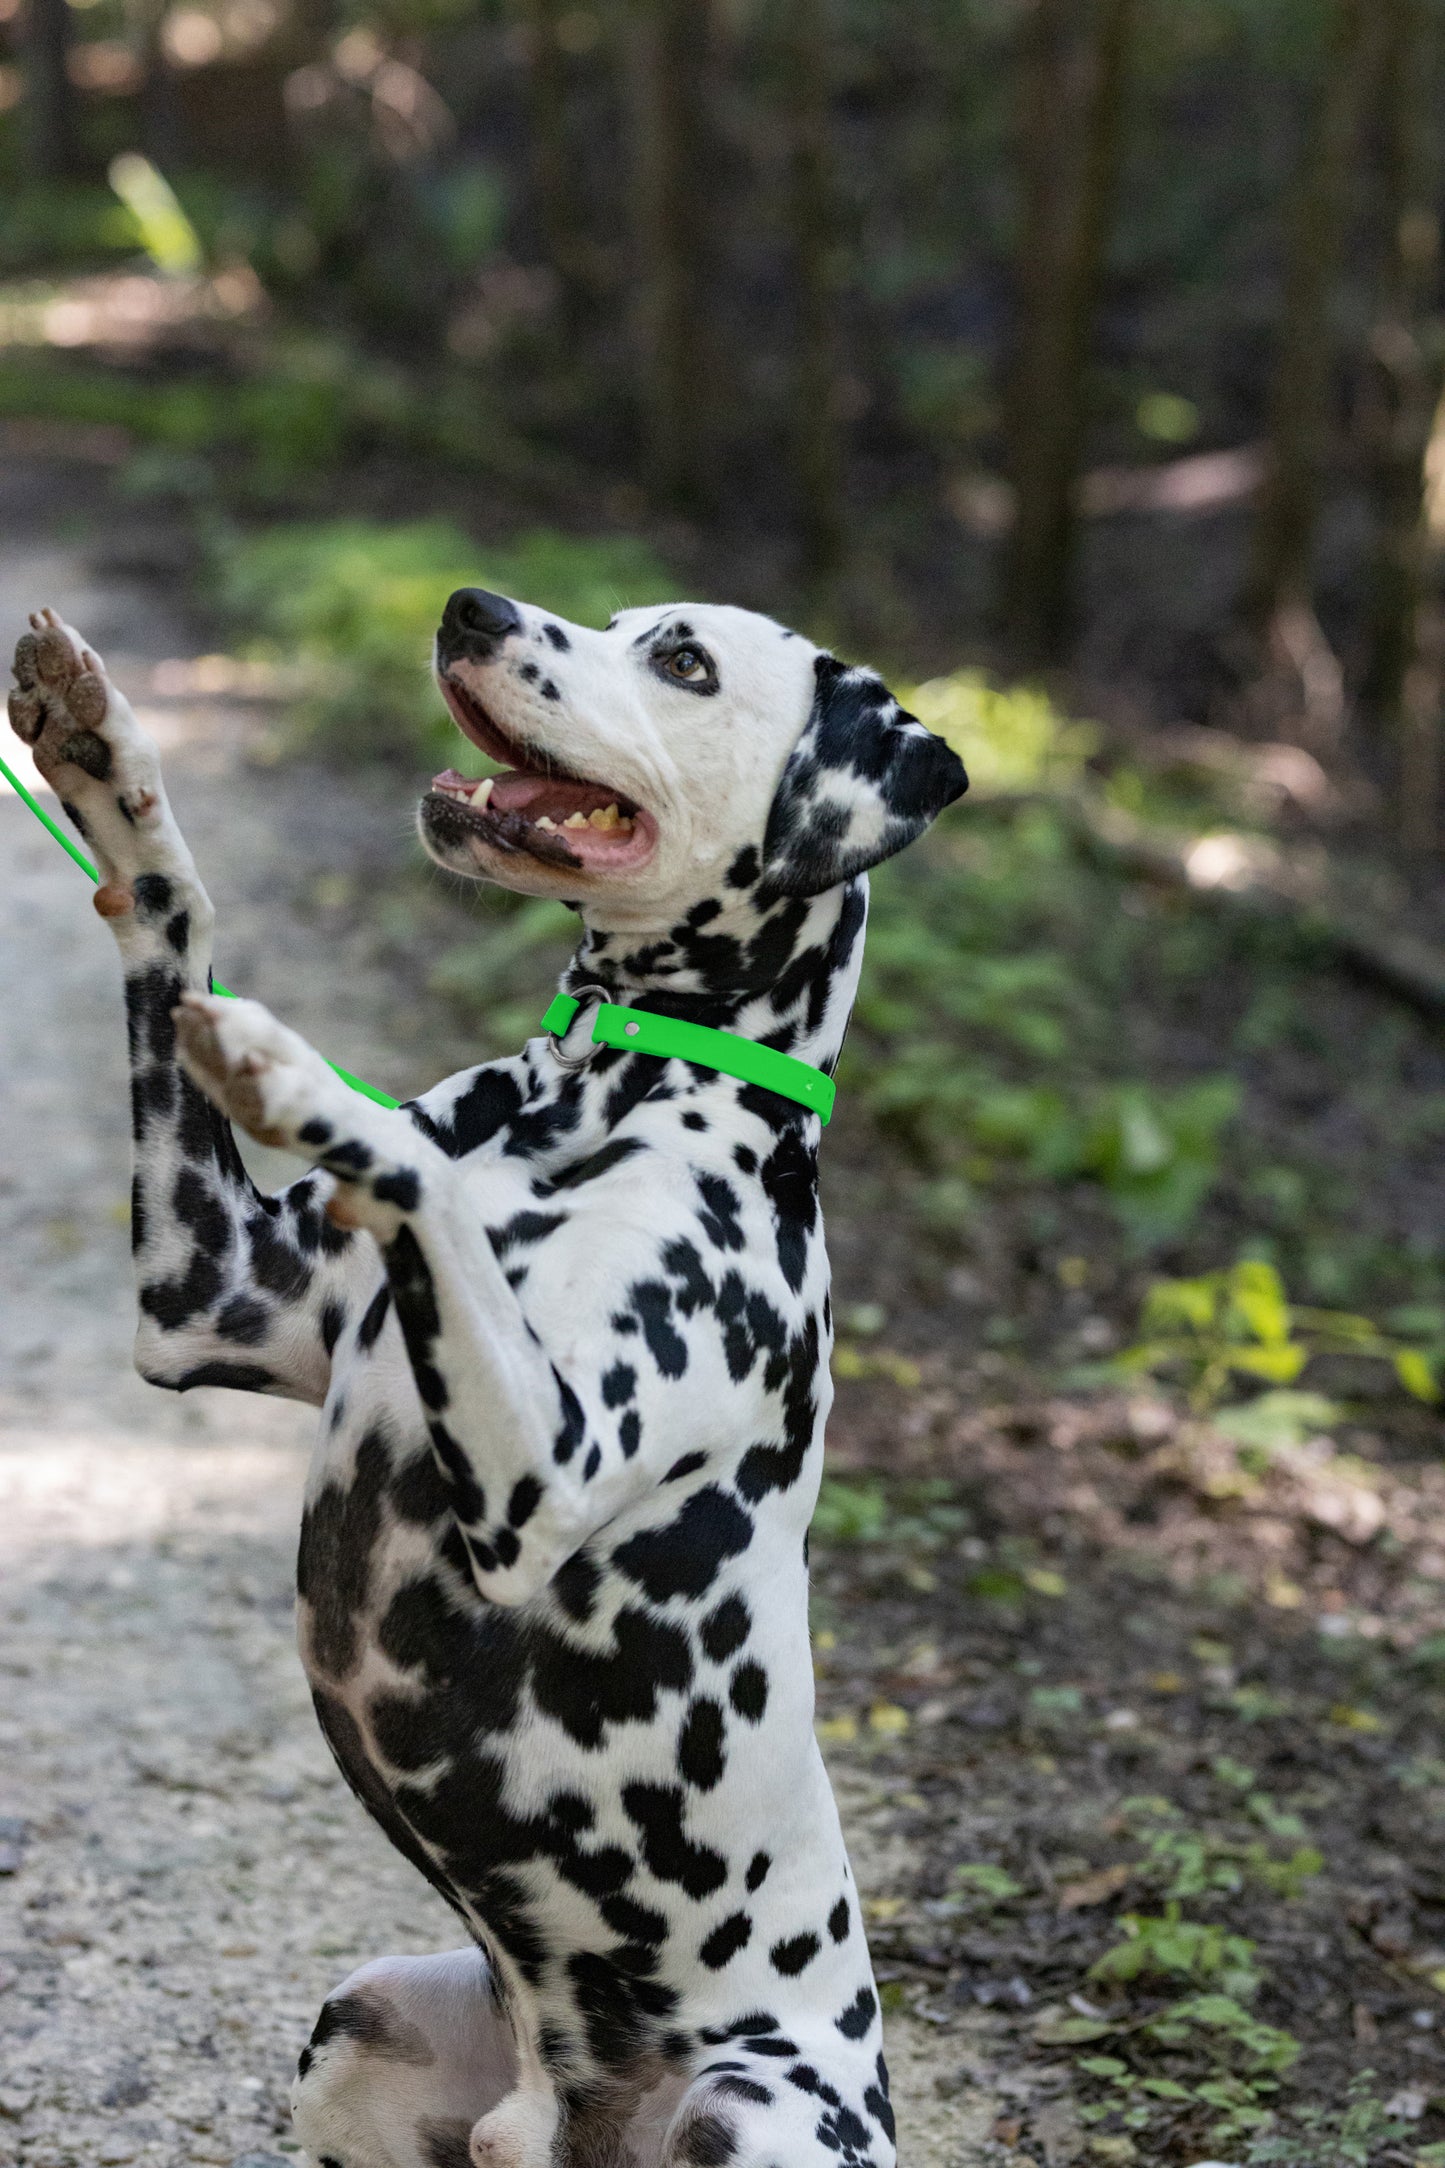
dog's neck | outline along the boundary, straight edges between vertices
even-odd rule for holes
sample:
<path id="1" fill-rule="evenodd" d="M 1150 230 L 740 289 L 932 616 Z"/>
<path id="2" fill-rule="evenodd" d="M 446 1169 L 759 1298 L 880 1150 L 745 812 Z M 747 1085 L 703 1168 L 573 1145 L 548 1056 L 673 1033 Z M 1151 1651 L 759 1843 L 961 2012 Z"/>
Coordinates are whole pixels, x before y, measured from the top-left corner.
<path id="1" fill-rule="evenodd" d="M 585 934 L 562 982 L 567 991 L 598 985 L 617 1003 L 675 1016 L 765 1042 L 830 1072 L 836 1063 L 857 989 L 867 908 L 867 879 L 863 876 L 813 898 L 779 897 L 759 884 L 693 905 L 680 919 L 648 933 L 608 931 L 583 911 Z"/>

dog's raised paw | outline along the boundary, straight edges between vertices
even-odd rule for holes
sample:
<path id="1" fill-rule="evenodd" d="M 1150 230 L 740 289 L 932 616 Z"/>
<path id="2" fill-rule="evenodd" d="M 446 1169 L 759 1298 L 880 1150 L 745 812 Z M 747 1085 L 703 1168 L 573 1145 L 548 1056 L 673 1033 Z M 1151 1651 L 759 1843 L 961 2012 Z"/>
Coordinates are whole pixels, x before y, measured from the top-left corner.
<path id="1" fill-rule="evenodd" d="M 60 769 L 77 770 L 92 781 L 112 783 L 126 819 L 134 822 L 153 810 L 158 802 L 159 770 L 153 748 L 137 727 L 131 709 L 110 682 L 99 654 L 51 608 L 32 613 L 29 630 L 18 640 L 11 665 L 17 684 L 8 697 L 11 726 L 32 750 L 41 775 L 68 796 L 78 778 L 61 778 Z"/>
<path id="2" fill-rule="evenodd" d="M 320 1055 L 258 1002 L 187 991 L 174 1012 L 180 1062 L 195 1083 L 234 1120 L 262 1144 L 294 1149 L 301 1131 L 333 1100 L 336 1087 L 332 1074 Z"/>

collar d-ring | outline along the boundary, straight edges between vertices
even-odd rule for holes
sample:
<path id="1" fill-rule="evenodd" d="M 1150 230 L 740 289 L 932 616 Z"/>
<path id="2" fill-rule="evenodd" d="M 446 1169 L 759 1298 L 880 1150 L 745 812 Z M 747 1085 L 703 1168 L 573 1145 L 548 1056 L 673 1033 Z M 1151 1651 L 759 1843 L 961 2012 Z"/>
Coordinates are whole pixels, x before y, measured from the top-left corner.
<path id="1" fill-rule="evenodd" d="M 562 1031 L 552 1030 L 547 1035 L 553 1056 L 562 1067 L 578 1071 L 587 1065 L 596 1050 L 596 1043 L 588 1037 L 580 1052 L 567 1052 L 563 1044 L 583 1018 L 584 1012 L 590 1004 L 606 1005 L 612 998 L 610 990 L 594 982 L 586 982 L 580 986 L 568 989 L 569 996 L 580 1005 Z"/>

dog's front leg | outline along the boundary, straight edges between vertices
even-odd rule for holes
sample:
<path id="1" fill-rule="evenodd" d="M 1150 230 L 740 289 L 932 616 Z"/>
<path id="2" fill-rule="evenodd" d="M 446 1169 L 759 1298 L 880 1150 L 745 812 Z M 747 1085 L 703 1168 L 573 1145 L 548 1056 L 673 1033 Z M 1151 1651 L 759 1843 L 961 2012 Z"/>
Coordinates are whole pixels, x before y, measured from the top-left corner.
<path id="1" fill-rule="evenodd" d="M 121 950 L 129 1033 L 135 1158 L 131 1230 L 142 1309 L 134 1359 L 143 1377 L 172 1389 L 215 1382 L 320 1402 L 328 1386 L 331 1348 L 354 1298 L 365 1303 L 377 1262 L 353 1236 L 326 1221 L 314 1177 L 278 1199 L 261 1196 L 241 1163 L 229 1125 L 177 1066 L 172 1010 L 185 989 L 208 989 L 214 911 L 166 797 L 158 753 L 96 653 L 51 610 L 36 613 L 15 651 L 10 721 L 98 861 L 101 881 L 94 901 Z"/>
<path id="2" fill-rule="evenodd" d="M 473 1200 L 463 1190 L 455 1162 L 420 1132 L 404 1112 L 380 1107 L 344 1087 L 318 1053 L 259 1004 L 190 992 L 176 1011 L 182 1062 L 200 1088 L 258 1141 L 307 1156 L 336 1180 L 327 1213 L 343 1226 L 366 1228 L 381 1246 L 398 1318 L 433 1445 L 483 1593 L 501 1603 L 520 1603 L 542 1586 L 586 1534 L 576 1463 L 585 1426 L 579 1403 L 526 1321 Z"/>

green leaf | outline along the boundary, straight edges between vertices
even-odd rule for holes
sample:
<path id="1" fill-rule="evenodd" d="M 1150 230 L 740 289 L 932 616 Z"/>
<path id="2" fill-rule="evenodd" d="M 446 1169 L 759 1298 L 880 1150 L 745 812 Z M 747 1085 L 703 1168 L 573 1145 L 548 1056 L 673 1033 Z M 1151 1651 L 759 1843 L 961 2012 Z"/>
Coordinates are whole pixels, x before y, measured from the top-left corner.
<path id="1" fill-rule="evenodd" d="M 1394 1362 L 1397 1378 L 1406 1391 L 1419 1400 L 1432 1404 L 1440 1400 L 1441 1393 L 1432 1362 L 1422 1351 L 1412 1348 L 1401 1348 L 1395 1353 Z"/>

